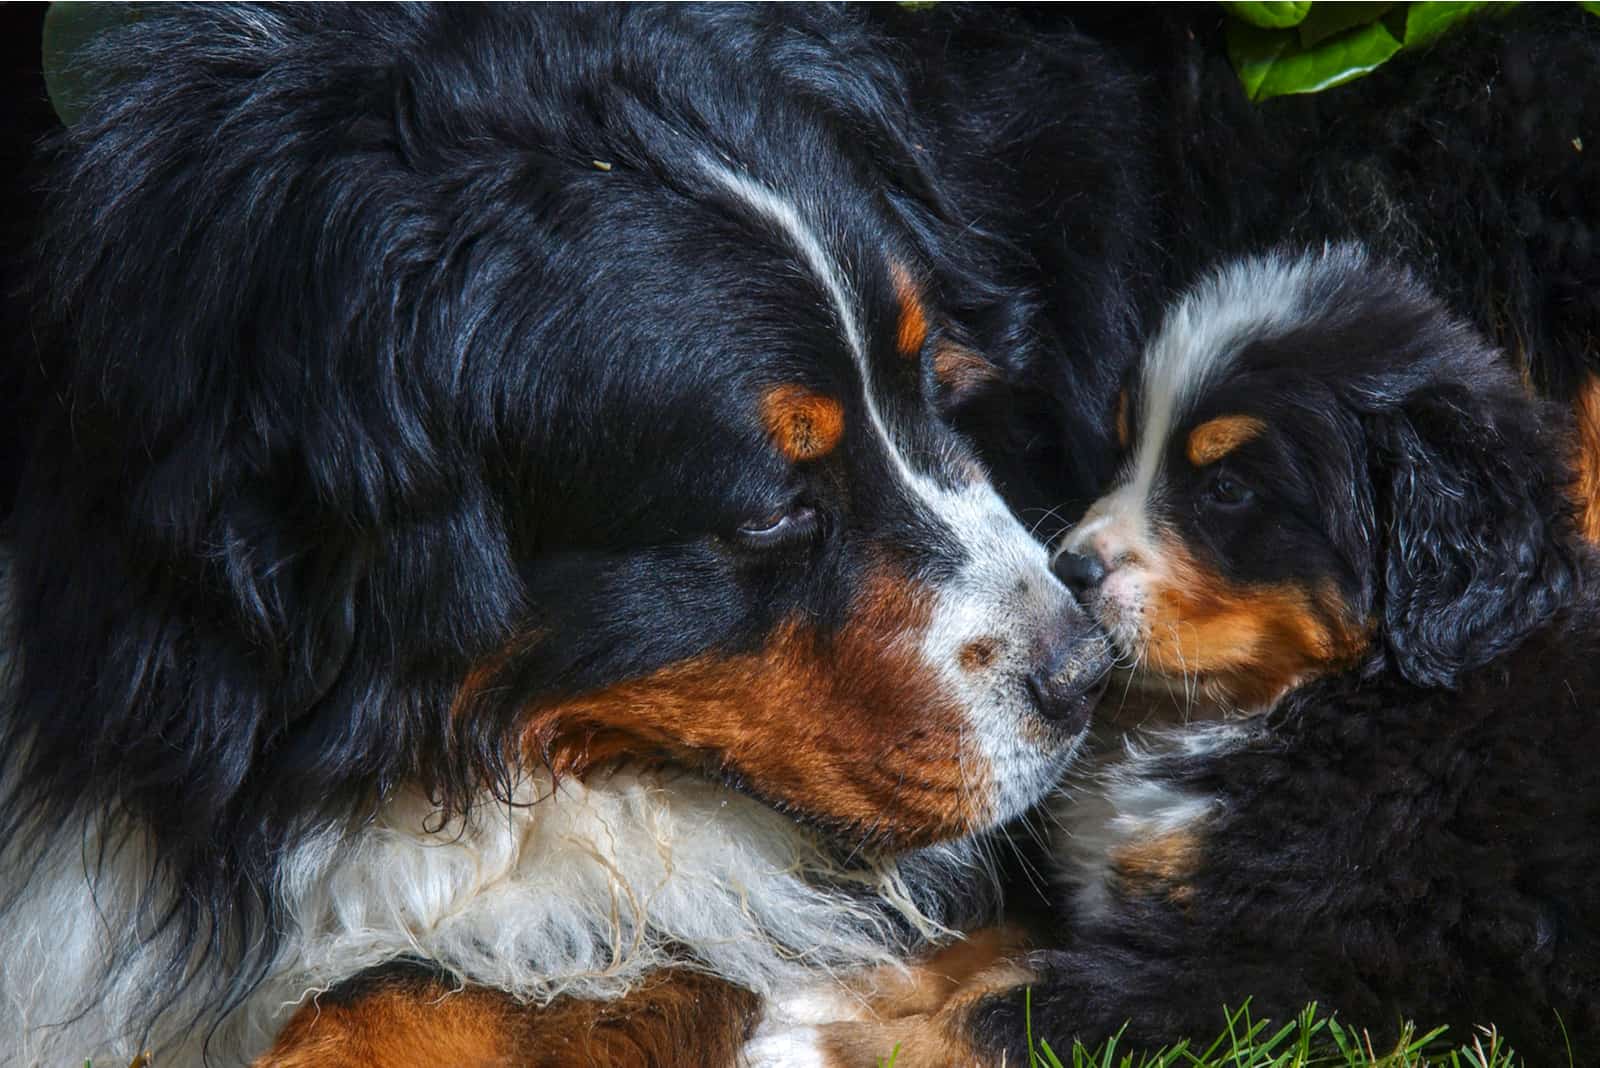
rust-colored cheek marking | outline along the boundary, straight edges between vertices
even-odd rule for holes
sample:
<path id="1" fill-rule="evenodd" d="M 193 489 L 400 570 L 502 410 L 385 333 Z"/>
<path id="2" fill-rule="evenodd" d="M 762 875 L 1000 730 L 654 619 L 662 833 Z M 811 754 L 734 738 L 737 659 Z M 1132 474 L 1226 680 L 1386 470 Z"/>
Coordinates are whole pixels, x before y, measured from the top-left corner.
<path id="1" fill-rule="evenodd" d="M 1589 541 L 1600 543 L 1600 377 L 1591 374 L 1585 378 L 1574 401 L 1575 429 L 1575 461 L 1576 477 L 1570 489 L 1575 502 L 1581 534 Z"/>
<path id="2" fill-rule="evenodd" d="M 792 461 L 814 460 L 826 455 L 834 449 L 843 434 L 844 422 L 843 410 L 838 401 L 800 386 L 786 384 L 770 388 L 763 394 L 760 403 L 762 421 L 780 451 Z"/>
<path id="3" fill-rule="evenodd" d="M 620 763 L 663 759 L 726 770 L 760 795 L 852 833 L 867 834 L 897 846 L 926 844 L 964 833 L 989 818 L 987 769 L 967 748 L 965 710 L 919 653 L 932 614 L 928 594 L 887 567 L 873 574 L 860 590 L 845 626 L 824 637 L 800 619 L 780 624 L 762 648 L 747 653 L 706 653 L 584 696 L 527 709 L 517 744 L 526 763 L 577 777 Z M 473 673 L 479 688 L 493 683 Z"/>
<path id="4" fill-rule="evenodd" d="M 1151 583 L 1145 617 L 1145 669 L 1174 678 L 1197 679 L 1211 698 L 1231 703 L 1244 712 L 1267 708 L 1296 684 L 1355 662 L 1370 643 L 1371 623 L 1351 621 L 1332 586 L 1287 583 L 1255 586 L 1235 583 L 1199 565 L 1185 546 L 1170 537 L 1161 541 L 1158 552 L 1167 579 Z"/>
<path id="5" fill-rule="evenodd" d="M 891 266 L 891 273 L 896 293 L 899 311 L 896 345 L 900 354 L 907 359 L 914 359 L 920 354 L 928 334 L 927 316 L 919 289 L 904 266 L 894 262 Z"/>
<path id="6" fill-rule="evenodd" d="M 1131 427 L 1130 423 L 1128 391 L 1125 387 L 1117 394 L 1114 416 L 1114 429 L 1117 442 L 1120 448 L 1127 449 L 1131 442 Z"/>
<path id="7" fill-rule="evenodd" d="M 1191 431 L 1187 443 L 1187 455 L 1191 463 L 1198 467 L 1215 462 L 1264 432 L 1265 426 L 1261 420 L 1248 416 L 1233 415 L 1215 418 L 1197 426 Z"/>

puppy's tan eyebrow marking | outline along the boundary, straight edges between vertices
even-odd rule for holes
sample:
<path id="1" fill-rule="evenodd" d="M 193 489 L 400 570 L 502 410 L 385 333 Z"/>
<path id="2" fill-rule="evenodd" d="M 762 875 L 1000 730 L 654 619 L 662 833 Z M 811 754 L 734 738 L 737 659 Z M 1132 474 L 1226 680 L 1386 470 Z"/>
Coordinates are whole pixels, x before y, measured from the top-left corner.
<path id="1" fill-rule="evenodd" d="M 900 263 L 891 261 L 890 269 L 896 292 L 899 309 L 899 316 L 896 344 L 900 354 L 909 359 L 919 355 L 927 337 L 928 332 L 927 319 L 920 292 L 907 269 Z"/>
<path id="2" fill-rule="evenodd" d="M 844 415 L 842 407 L 837 400 L 798 385 L 782 384 L 767 389 L 760 399 L 760 411 L 762 422 L 780 451 L 792 461 L 813 460 L 826 455 L 834 449 L 843 433 Z"/>
<path id="3" fill-rule="evenodd" d="M 1231 415 L 1212 419 L 1196 427 L 1190 432 L 1187 443 L 1187 457 L 1197 468 L 1219 460 L 1245 443 L 1261 435 L 1267 429 L 1262 421 L 1251 416 Z"/>
<path id="4" fill-rule="evenodd" d="M 1114 416 L 1114 429 L 1117 443 L 1120 447 L 1125 449 L 1129 446 L 1131 439 L 1131 427 L 1130 423 L 1128 390 L 1124 387 L 1117 395 Z"/>

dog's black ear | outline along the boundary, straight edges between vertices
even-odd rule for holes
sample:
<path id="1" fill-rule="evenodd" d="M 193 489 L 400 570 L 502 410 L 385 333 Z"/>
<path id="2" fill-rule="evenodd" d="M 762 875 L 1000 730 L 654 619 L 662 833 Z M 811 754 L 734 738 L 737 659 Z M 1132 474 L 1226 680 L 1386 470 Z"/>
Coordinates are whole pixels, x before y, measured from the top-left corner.
<path id="1" fill-rule="evenodd" d="M 1516 384 L 1493 373 L 1491 381 L 1436 383 L 1411 393 L 1398 407 L 1375 418 L 1369 429 L 1375 448 L 1372 460 L 1380 511 L 1382 621 L 1387 646 L 1402 674 L 1420 686 L 1452 686 L 1459 674 L 1485 663 L 1516 645 L 1567 601 L 1576 580 L 1559 420 L 1522 395 Z"/>

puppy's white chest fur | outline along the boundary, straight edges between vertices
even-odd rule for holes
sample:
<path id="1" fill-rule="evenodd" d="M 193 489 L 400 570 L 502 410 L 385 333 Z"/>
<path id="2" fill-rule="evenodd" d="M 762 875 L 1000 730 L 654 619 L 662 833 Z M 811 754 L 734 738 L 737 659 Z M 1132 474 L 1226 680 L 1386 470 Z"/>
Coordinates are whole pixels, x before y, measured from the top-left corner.
<path id="1" fill-rule="evenodd" d="M 1082 923 L 1094 923 L 1109 915 L 1112 895 L 1127 891 L 1126 875 L 1141 872 L 1175 877 L 1194 857 L 1205 824 L 1220 810 L 1221 800 L 1185 788 L 1173 775 L 1177 762 L 1218 755 L 1244 744 L 1249 728 L 1241 723 L 1206 723 L 1139 733 L 1110 744 L 1059 791 L 1052 805 L 1054 880 L 1063 888 L 1075 918 Z"/>

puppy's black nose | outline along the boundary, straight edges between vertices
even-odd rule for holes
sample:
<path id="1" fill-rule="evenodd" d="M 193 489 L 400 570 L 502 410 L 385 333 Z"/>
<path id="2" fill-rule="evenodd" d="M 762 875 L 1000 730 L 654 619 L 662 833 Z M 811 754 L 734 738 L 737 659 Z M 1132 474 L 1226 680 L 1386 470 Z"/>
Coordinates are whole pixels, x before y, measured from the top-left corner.
<path id="1" fill-rule="evenodd" d="M 1105 689 L 1111 665 L 1109 644 L 1096 628 L 1085 627 L 1083 617 L 1075 612 L 1069 622 L 1046 641 L 1036 660 L 1039 666 L 1027 676 L 1026 685 L 1041 715 L 1059 726 L 1075 730 L 1087 725 L 1089 716 Z"/>
<path id="2" fill-rule="evenodd" d="M 1107 570 L 1096 553 L 1084 555 L 1070 552 L 1062 552 L 1053 560 L 1052 569 L 1057 578 L 1081 600 L 1096 589 L 1105 577 Z"/>

